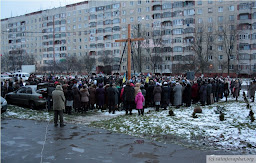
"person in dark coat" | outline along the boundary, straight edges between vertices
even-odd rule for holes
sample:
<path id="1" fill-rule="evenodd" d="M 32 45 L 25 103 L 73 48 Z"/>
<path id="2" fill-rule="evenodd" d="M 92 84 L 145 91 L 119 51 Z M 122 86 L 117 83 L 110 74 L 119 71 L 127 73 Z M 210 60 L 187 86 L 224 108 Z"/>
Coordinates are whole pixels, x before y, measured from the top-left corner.
<path id="1" fill-rule="evenodd" d="M 131 86 L 131 84 L 128 80 L 125 87 L 124 86 L 123 98 L 125 103 L 126 111 L 126 115 L 128 115 L 128 110 L 130 113 L 131 116 L 132 114 L 132 108 L 135 102 L 135 90 L 133 86 Z"/>
<path id="2" fill-rule="evenodd" d="M 140 89 L 144 98 L 146 99 L 146 90 L 143 84 L 140 86 Z M 143 102 L 143 108 L 145 105 L 145 99 Z"/>
<path id="3" fill-rule="evenodd" d="M 47 103 L 48 111 L 51 111 L 52 109 L 53 104 L 52 99 L 52 93 L 55 89 L 54 83 L 49 83 L 49 86 L 47 88 Z"/>
<path id="4" fill-rule="evenodd" d="M 184 102 L 186 105 L 186 107 L 190 107 L 191 105 L 191 85 L 189 81 L 187 81 L 185 87 L 184 92 L 183 90 L 184 96 Z"/>
<path id="5" fill-rule="evenodd" d="M 99 88 L 96 89 L 96 95 L 97 103 L 99 107 L 99 110 L 100 108 L 102 112 L 103 111 L 103 107 L 105 103 L 105 88 L 104 90 L 103 85 L 101 82 L 99 85 Z"/>
<path id="6" fill-rule="evenodd" d="M 173 88 L 174 88 L 176 84 L 173 82 L 171 82 L 170 89 L 170 101 L 171 105 L 175 106 L 174 105 L 174 95 Z"/>
<path id="7" fill-rule="evenodd" d="M 151 80 L 148 87 L 146 91 L 147 95 L 146 93 L 146 105 L 151 106 L 153 106 L 153 102 L 152 98 L 153 100 L 153 95 L 154 85 L 152 80 Z"/>
<path id="8" fill-rule="evenodd" d="M 194 82 L 191 88 L 191 93 L 192 103 L 195 104 L 199 101 L 199 94 L 198 96 L 199 91 L 199 87 L 197 81 L 194 81 Z"/>
<path id="9" fill-rule="evenodd" d="M 76 113 L 77 112 L 81 112 L 82 111 L 81 108 L 81 97 L 80 92 L 77 86 L 76 88 L 76 85 L 73 85 L 72 89 L 74 97 L 73 103 L 73 107 Z"/>
<path id="10" fill-rule="evenodd" d="M 236 99 L 237 102 L 238 100 L 238 99 L 240 88 L 239 82 L 240 81 L 236 80 L 234 86 L 234 96 Z"/>
<path id="11" fill-rule="evenodd" d="M 66 111 L 65 112 L 70 115 L 71 113 L 71 112 L 73 105 L 74 95 L 72 90 L 72 86 L 67 86 L 67 89 L 64 93 L 66 100 Z"/>
<path id="12" fill-rule="evenodd" d="M 217 80 L 216 83 L 216 91 L 215 89 L 216 93 L 215 91 L 215 97 L 214 101 L 217 102 L 219 101 L 219 97 L 220 85 L 220 80 Z"/>
<path id="13" fill-rule="evenodd" d="M 212 85 L 209 79 L 207 86 L 206 85 L 207 95 L 207 99 L 206 97 L 207 101 L 207 105 L 211 105 L 211 99 L 212 89 Z"/>
<path id="14" fill-rule="evenodd" d="M 229 84 L 227 80 L 224 85 L 224 95 L 226 99 L 226 103 L 227 102 L 227 98 L 229 95 Z"/>
<path id="15" fill-rule="evenodd" d="M 95 86 L 94 84 L 89 87 L 89 92 L 90 96 L 89 99 L 90 105 L 90 109 L 94 109 L 94 105 L 96 104 L 96 84 Z"/>
<path id="16" fill-rule="evenodd" d="M 101 83 L 103 86 L 104 82 L 104 78 L 100 75 L 97 79 L 97 85 L 99 86 Z"/>
<path id="17" fill-rule="evenodd" d="M 169 105 L 170 97 L 170 87 L 169 87 L 167 82 L 164 82 L 164 84 L 162 88 L 161 102 L 164 109 L 165 110 L 167 110 L 167 106 Z"/>
<path id="18" fill-rule="evenodd" d="M 114 107 L 114 111 L 117 110 L 118 109 L 119 97 L 119 93 L 118 88 L 117 88 L 115 83 L 113 83 L 113 86 L 112 86 L 115 91 L 115 96 Z M 115 113 L 116 112 L 114 112 L 114 113 Z"/>
<path id="19" fill-rule="evenodd" d="M 8 92 L 13 92 L 14 91 L 13 82 L 11 81 L 10 80 L 7 92 L 10 93 Z"/>
<path id="20" fill-rule="evenodd" d="M 224 95 L 224 83 L 221 79 L 219 83 L 219 98 L 222 99 Z"/>
<path id="21" fill-rule="evenodd" d="M 212 80 L 211 84 L 212 82 L 212 92 L 213 98 L 213 102 L 215 102 L 216 96 L 216 81 L 214 80 Z"/>
<path id="22" fill-rule="evenodd" d="M 201 106 L 205 106 L 206 99 L 207 95 L 207 88 L 206 90 L 207 85 L 206 85 L 205 81 L 203 81 L 201 86 L 200 87 L 199 93 L 200 95 L 200 100 Z"/>
<path id="23" fill-rule="evenodd" d="M 175 107 L 176 105 L 176 108 L 179 108 L 182 104 L 182 99 L 183 87 L 182 86 L 178 81 L 173 89 L 174 101 L 173 103 Z"/>
<path id="24" fill-rule="evenodd" d="M 108 101 L 109 113 L 111 113 L 111 110 L 114 115 L 115 113 L 115 102 L 116 98 L 115 97 L 117 92 L 116 91 L 113 87 L 113 85 L 111 82 L 110 85 L 107 89 L 106 91 L 107 91 L 106 95 L 108 96 Z"/>
<path id="25" fill-rule="evenodd" d="M 156 111 L 159 111 L 161 101 L 161 97 L 162 89 L 160 85 L 161 84 L 157 82 L 156 85 L 156 86 L 153 91 L 155 105 L 156 107 Z"/>
<path id="26" fill-rule="evenodd" d="M 249 98 L 253 100 L 250 102 L 254 102 L 255 97 L 256 85 L 256 80 L 255 80 L 250 84 L 249 89 L 249 96 L 250 94 Z"/>

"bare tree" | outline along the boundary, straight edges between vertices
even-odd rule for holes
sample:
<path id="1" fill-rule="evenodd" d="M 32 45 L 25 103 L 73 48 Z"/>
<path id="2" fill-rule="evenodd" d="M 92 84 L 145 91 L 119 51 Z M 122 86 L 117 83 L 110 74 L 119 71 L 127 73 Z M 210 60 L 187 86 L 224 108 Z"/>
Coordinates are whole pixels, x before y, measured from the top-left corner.
<path id="1" fill-rule="evenodd" d="M 63 68 L 67 73 L 72 72 L 78 71 L 79 69 L 80 67 L 81 69 L 81 64 L 78 62 L 77 57 L 73 56 L 67 56 L 65 61 L 64 61 L 59 65 L 62 66 L 63 66 Z"/>
<path id="2" fill-rule="evenodd" d="M 207 32 L 204 26 L 202 26 L 204 25 L 200 26 L 195 29 L 194 38 L 193 42 L 191 42 L 191 45 L 195 55 L 195 57 L 193 61 L 193 63 L 195 66 L 195 72 L 197 72 L 201 71 L 202 75 L 209 67 L 209 59 L 208 57 L 214 52 L 209 48 L 213 48 L 211 47 L 213 44 L 214 38 L 214 34 L 210 32 Z"/>
<path id="3" fill-rule="evenodd" d="M 12 63 L 8 54 L 6 53 L 5 53 L 1 55 L 1 70 L 4 71 L 10 71 L 12 66 Z"/>
<path id="4" fill-rule="evenodd" d="M 223 69 L 227 69 L 228 71 L 228 75 L 230 74 L 230 70 L 231 58 L 236 56 L 238 51 L 237 50 L 235 47 L 237 43 L 236 41 L 238 37 L 239 32 L 238 31 L 236 28 L 234 23 L 229 23 L 224 25 L 223 24 L 222 28 L 218 29 L 218 31 L 216 32 L 218 35 L 218 39 L 221 43 L 220 47 L 221 46 L 223 46 L 223 52 L 226 57 L 226 59 L 227 60 L 223 61 Z"/>
<path id="5" fill-rule="evenodd" d="M 88 55 L 86 56 L 82 58 L 81 58 L 83 66 L 83 67 L 89 75 L 90 72 L 91 73 L 92 70 L 96 63 L 96 59 L 92 57 L 91 57 Z"/>

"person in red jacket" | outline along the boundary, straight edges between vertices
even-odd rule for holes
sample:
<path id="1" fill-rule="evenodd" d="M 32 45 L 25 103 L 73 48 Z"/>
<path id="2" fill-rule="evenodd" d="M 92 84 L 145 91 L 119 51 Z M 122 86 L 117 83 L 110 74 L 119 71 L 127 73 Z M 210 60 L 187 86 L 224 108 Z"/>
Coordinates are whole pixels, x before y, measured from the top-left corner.
<path id="1" fill-rule="evenodd" d="M 136 108 L 138 111 L 138 115 L 144 115 L 144 111 L 143 104 L 144 100 L 145 100 L 143 95 L 142 94 L 141 90 L 138 90 L 138 92 L 135 98 Z"/>
<path id="2" fill-rule="evenodd" d="M 199 90 L 198 84 L 195 80 L 194 83 L 191 88 L 191 93 L 192 103 L 194 104 L 198 102 L 199 100 L 198 92 Z"/>

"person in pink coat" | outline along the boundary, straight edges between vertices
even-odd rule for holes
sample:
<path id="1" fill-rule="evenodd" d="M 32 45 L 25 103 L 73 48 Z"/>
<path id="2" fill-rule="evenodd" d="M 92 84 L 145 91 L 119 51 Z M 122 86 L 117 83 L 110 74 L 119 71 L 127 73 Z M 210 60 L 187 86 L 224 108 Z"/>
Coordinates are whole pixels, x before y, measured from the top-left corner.
<path id="1" fill-rule="evenodd" d="M 138 114 L 141 115 L 139 114 L 144 115 L 144 111 L 143 104 L 144 100 L 145 100 L 143 95 L 142 94 L 141 90 L 139 90 L 138 93 L 135 98 L 136 108 L 137 110 L 138 108 Z"/>

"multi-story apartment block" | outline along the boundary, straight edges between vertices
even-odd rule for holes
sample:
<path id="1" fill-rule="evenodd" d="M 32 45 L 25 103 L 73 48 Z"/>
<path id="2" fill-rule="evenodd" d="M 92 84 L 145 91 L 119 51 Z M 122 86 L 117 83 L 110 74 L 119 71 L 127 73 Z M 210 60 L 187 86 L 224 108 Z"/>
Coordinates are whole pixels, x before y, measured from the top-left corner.
<path id="1" fill-rule="evenodd" d="M 48 67 L 57 63 L 64 63 L 67 57 L 75 56 L 78 60 L 88 55 L 96 59 L 96 64 L 92 71 L 97 72 L 102 71 L 102 67 L 106 66 L 105 59 L 107 55 L 112 60 L 108 63 L 112 68 L 112 72 L 126 72 L 126 43 L 119 43 L 114 40 L 127 38 L 127 25 L 131 24 L 132 38 L 141 37 L 145 38 L 144 42 L 136 43 L 132 43 L 133 69 L 145 73 L 151 72 L 160 73 L 183 73 L 187 71 L 194 71 L 205 66 L 204 73 L 219 74 L 227 73 L 240 74 L 251 74 L 256 73 L 256 2 L 248 1 L 204 0 L 137 0 L 135 1 L 86 1 L 57 8 L 39 11 L 15 17 L 3 19 L 1 21 L 1 54 L 12 56 L 13 64 L 22 64 L 24 56 L 29 55 L 33 55 L 37 62 L 37 68 Z M 198 46 L 201 38 L 203 44 Z M 139 63 L 137 59 L 141 59 Z M 199 62 L 198 59 L 204 62 Z"/>

